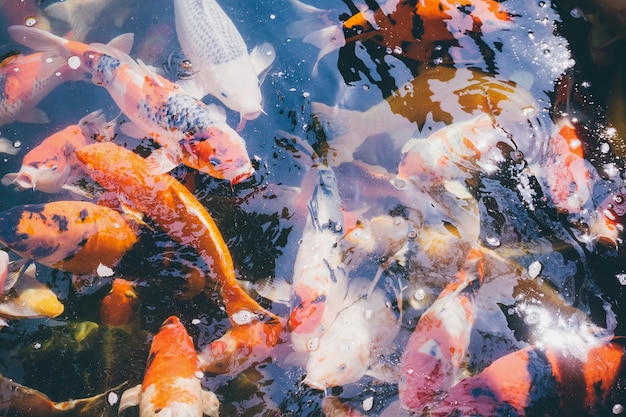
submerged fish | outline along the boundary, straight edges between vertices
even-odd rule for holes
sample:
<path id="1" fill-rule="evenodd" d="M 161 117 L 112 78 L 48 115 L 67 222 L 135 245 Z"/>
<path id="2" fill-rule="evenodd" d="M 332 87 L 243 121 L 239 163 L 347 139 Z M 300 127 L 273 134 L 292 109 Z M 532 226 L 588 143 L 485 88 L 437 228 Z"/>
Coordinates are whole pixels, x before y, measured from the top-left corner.
<path id="1" fill-rule="evenodd" d="M 45 123 L 49 122 L 48 116 L 40 109 L 36 107 L 38 103 L 63 82 L 84 79 L 83 74 L 72 70 L 67 67 L 66 59 L 60 57 L 48 56 L 42 53 L 36 53 L 28 55 L 13 55 L 6 58 L 0 63 L 0 126 L 16 121 L 31 123 Z M 20 27 L 30 29 L 25 26 Z"/>
<path id="2" fill-rule="evenodd" d="M 530 92 L 512 82 L 476 69 L 439 66 L 421 73 L 390 97 L 364 112 L 333 107 L 317 102 L 312 103 L 312 112 L 324 128 L 329 137 L 331 149 L 329 153 L 333 166 L 354 160 L 354 153 L 364 142 L 367 138 L 382 134 L 391 136 L 393 151 L 399 150 L 404 146 L 407 139 L 414 136 L 415 132 L 423 131 L 426 125 L 431 128 L 440 128 L 446 125 L 475 118 L 481 114 L 486 114 L 503 126 L 507 127 L 512 124 L 519 124 L 521 129 L 538 114 L 539 106 Z M 532 136 L 528 130 L 522 130 L 522 134 L 529 137 L 528 141 L 532 143 Z"/>
<path id="3" fill-rule="evenodd" d="M 115 135 L 112 125 L 106 121 L 101 111 L 95 111 L 84 117 L 77 124 L 69 126 L 48 137 L 25 155 L 19 172 L 6 174 L 2 179 L 2 185 L 16 184 L 20 189 L 33 189 L 48 193 L 56 193 L 66 190 L 77 196 L 85 196 L 86 192 L 75 183 L 85 177 L 74 155 L 75 150 L 94 141 L 111 140 Z"/>
<path id="4" fill-rule="evenodd" d="M 135 292 L 133 283 L 121 278 L 114 278 L 111 290 L 103 299 L 100 308 L 100 321 L 101 325 L 119 326 L 128 325 L 136 315 L 139 300 L 136 292 Z"/>
<path id="5" fill-rule="evenodd" d="M 43 11 L 46 15 L 52 18 L 64 21 L 69 25 L 68 31 L 71 31 L 71 36 L 72 40 L 82 42 L 90 31 L 98 27 L 113 25 L 119 29 L 133 14 L 138 4 L 138 0 L 64 0 L 53 3 L 46 7 Z"/>
<path id="6" fill-rule="evenodd" d="M 17 206 L 0 213 L 0 241 L 23 258 L 35 261 L 44 265 L 79 275 L 95 274 L 99 265 L 114 266 L 122 257 L 138 240 L 137 232 L 117 211 L 88 202 L 76 201 L 57 201 L 52 203 Z"/>
<path id="7" fill-rule="evenodd" d="M 174 0 L 176 31 L 179 42 L 186 56 L 191 62 L 194 73 L 192 78 L 181 82 L 182 86 L 198 99 L 209 94 L 215 96 L 231 109 L 241 114 L 241 121 L 256 119 L 262 112 L 262 98 L 258 76 L 272 63 L 275 57 L 275 50 L 268 42 L 255 47 L 250 54 L 242 37 L 232 21 L 215 0 Z"/>
<path id="8" fill-rule="evenodd" d="M 94 83 L 105 87 L 122 112 L 131 120 L 135 130 L 151 137 L 162 146 L 154 162 L 153 170 L 168 171 L 182 162 L 190 167 L 218 178 L 223 178 L 235 183 L 249 177 L 253 171 L 244 140 L 225 123 L 225 114 L 213 106 L 209 106 L 183 92 L 181 88 L 150 70 L 143 63 L 134 61 L 127 53 L 132 45 L 132 35 L 121 35 L 108 44 L 86 44 L 70 41 L 37 29 L 13 26 L 8 29 L 10 35 L 18 42 L 37 50 L 44 51 L 46 55 L 57 59 L 62 58 L 67 66 L 75 69 L 77 73 L 89 73 Z"/>
<path id="9" fill-rule="evenodd" d="M 204 415 L 215 417 L 219 416 L 219 401 L 213 392 L 207 391 L 202 388 L 199 372 L 199 364 L 193 342 L 187 331 L 178 318 L 172 315 L 163 322 L 160 330 L 153 339 L 143 380 L 141 384 L 127 390 L 121 396 L 119 407 L 119 413 L 132 406 L 139 405 L 139 416 L 144 417 L 169 416 L 179 416 L 200 417 Z"/>
<path id="10" fill-rule="evenodd" d="M 30 27 L 36 27 L 40 29 L 49 31 L 51 29 L 51 25 L 48 19 L 39 7 L 39 2 L 36 0 L 0 0 L 0 20 L 4 22 L 4 27 L 12 25 L 22 25 Z"/>
<path id="11" fill-rule="evenodd" d="M 492 0 L 467 0 L 463 1 L 443 0 L 421 0 L 416 2 L 392 0 L 368 3 L 364 8 L 351 10 L 352 15 L 341 19 L 341 24 L 333 24 L 327 16 L 331 13 L 295 0 L 290 1 L 302 19 L 294 22 L 288 26 L 287 31 L 290 36 L 303 37 L 303 41 L 314 45 L 320 49 L 314 68 L 314 74 L 319 61 L 323 56 L 352 42 L 373 42 L 385 48 L 389 54 L 422 62 L 432 61 L 435 47 L 448 43 L 454 46 L 460 46 L 461 53 L 470 50 L 469 45 L 473 38 L 480 38 L 482 34 L 511 27 L 511 16 L 503 8 L 500 2 Z"/>

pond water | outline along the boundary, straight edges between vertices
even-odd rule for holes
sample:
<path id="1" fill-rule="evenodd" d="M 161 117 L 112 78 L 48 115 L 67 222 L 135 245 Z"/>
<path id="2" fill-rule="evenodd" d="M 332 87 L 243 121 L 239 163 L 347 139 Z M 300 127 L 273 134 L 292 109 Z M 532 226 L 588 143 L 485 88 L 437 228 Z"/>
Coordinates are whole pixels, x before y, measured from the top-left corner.
<path id="1" fill-rule="evenodd" d="M 261 80 L 264 114 L 247 122 L 241 131 L 256 172 L 235 185 L 180 165 L 169 173 L 186 186 L 213 217 L 231 253 L 237 277 L 261 292 L 262 282 L 278 287 L 293 282 L 296 258 L 316 255 L 303 234 L 318 165 L 330 165 L 337 180 L 345 232 L 370 231 L 376 249 L 362 249 L 358 234 L 339 242 L 341 266 L 350 282 L 373 281 L 378 271 L 383 273 L 373 288 L 383 295 L 398 332 L 391 342 L 368 354 L 396 373 L 400 368 L 404 349 L 421 315 L 463 266 L 470 248 L 481 248 L 486 260 L 483 282 L 475 297 L 477 312 L 461 367 L 466 375 L 478 375 L 495 360 L 531 345 L 549 348 L 555 341 L 540 320 L 547 314 L 562 337 L 577 337 L 570 323 L 578 320 L 606 335 L 624 336 L 623 302 L 626 268 L 619 225 L 623 213 L 615 208 L 622 191 L 623 168 L 620 129 L 624 115 L 613 117 L 624 96 L 619 82 L 623 40 L 607 43 L 601 67 L 587 41 L 590 31 L 604 28 L 592 3 L 584 11 L 566 2 L 507 0 L 498 3 L 513 17 L 507 23 L 489 19 L 473 36 L 459 34 L 436 43 L 422 62 L 406 58 L 410 50 L 392 50 L 375 38 L 360 38 L 360 32 L 345 31 L 359 38 L 318 58 L 320 49 L 295 33 L 308 31 L 301 14 L 288 0 L 233 0 L 221 3 L 250 49 L 264 41 L 274 45 L 276 58 Z M 212 288 L 191 295 L 184 289 L 190 273 L 208 268 L 193 249 L 178 242 L 148 219 L 137 242 L 114 268 L 112 277 L 99 277 L 91 288 L 76 290 L 71 273 L 37 264 L 37 279 L 52 289 L 65 308 L 58 317 L 11 320 L 0 332 L 0 374 L 59 401 L 97 395 L 127 381 L 130 387 L 142 381 L 151 340 L 167 317 L 177 315 L 190 334 L 198 351 L 223 335 L 231 326 L 219 293 Z M 322 409 L 335 396 L 364 415 L 397 415 L 398 385 L 370 375 L 320 391 L 302 382 L 307 373 L 301 355 L 294 354 L 288 334 L 266 359 L 234 374 L 204 375 L 201 384 L 218 395 L 221 416 L 303 416 L 336 415 Z M 111 7 L 92 23 L 84 41 L 105 43 L 122 33 L 134 33 L 133 58 L 139 58 L 175 81 L 184 59 L 176 37 L 173 3 L 169 0 L 108 3 Z M 99 109 L 109 121 L 124 117 L 106 89 L 83 80 L 60 84 L 37 104 L 51 120 L 43 125 L 16 121 L 0 126 L 0 136 L 12 142 L 19 152 L 1 155 L 0 176 L 19 171 L 23 156 L 47 137 Z M 557 122 L 565 117 L 580 128 L 591 189 L 582 202 L 552 194 L 548 175 L 570 174 L 570 165 L 557 165 L 559 151 L 551 146 Z M 402 148 L 412 138 L 427 138 L 443 127 L 470 121 L 479 125 L 481 113 L 492 113 L 502 137 L 477 153 L 463 141 L 431 148 Z M 138 298 L 136 317 L 127 327 L 103 325 L 99 305 L 110 289 L 113 276 L 133 280 Z M 0 191 L 0 209 L 74 199 L 70 192 L 50 193 L 7 185 Z M 309 0 L 322 11 L 320 21 L 329 26 L 351 15 L 351 1 Z M 4 0 L 0 53 L 33 52 L 12 40 L 5 28 L 16 23 L 8 11 L 17 5 Z M 626 384 L 621 373 L 611 392 L 594 414 L 609 415 L 620 412 Z M 156 146 L 148 139 L 138 140 L 119 133 L 113 142 L 146 156 Z M 291 307 L 253 293 L 256 300 L 277 316 L 289 318 Z M 536 405 L 527 415 L 570 415 L 558 402 Z M 404 151 L 424 155 L 423 166 L 404 166 L 408 176 L 397 176 Z M 11 393 L 2 391 L 0 401 L 3 415 L 24 415 L 9 407 Z M 239 114 L 227 108 L 227 123 L 234 128 L 239 122 Z M 395 219 L 376 231 L 367 226 L 386 217 Z M 346 111 L 333 119 L 319 103 Z M 567 185 L 565 193 L 585 192 L 585 184 Z M 115 405 L 98 410 L 95 415 L 116 415 Z M 52 19 L 56 33 L 63 34 L 69 29 Z M 613 234 L 597 224 L 618 224 Z M 399 238 L 393 227 L 410 224 Z M 365 10 L 377 2 L 354 2 Z M 465 5 L 463 16 L 480 13 Z M 119 26 L 104 16 L 120 16 Z M 384 247 L 400 247 L 396 253 L 380 250 Z M 136 407 L 121 415 L 139 415 Z M 345 149 L 356 142 L 354 155 Z M 207 103 L 219 103 L 214 97 L 205 97 Z M 363 321 L 363 333 L 372 331 Z"/>

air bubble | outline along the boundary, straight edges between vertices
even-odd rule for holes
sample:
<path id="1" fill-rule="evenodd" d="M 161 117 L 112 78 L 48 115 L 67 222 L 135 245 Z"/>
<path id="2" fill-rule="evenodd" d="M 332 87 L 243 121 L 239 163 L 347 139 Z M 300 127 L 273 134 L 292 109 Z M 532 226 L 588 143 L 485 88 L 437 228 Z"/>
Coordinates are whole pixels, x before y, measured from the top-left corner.
<path id="1" fill-rule="evenodd" d="M 36 25 L 37 24 L 37 20 L 34 16 L 30 16 L 26 18 L 24 24 L 28 27 L 32 27 Z"/>
<path id="2" fill-rule="evenodd" d="M 443 64 L 444 60 L 442 57 L 438 57 L 433 60 L 433 62 L 436 66 L 437 65 Z"/>
<path id="3" fill-rule="evenodd" d="M 621 286 L 626 286 L 626 273 L 619 273 L 621 274 L 617 274 L 616 277 Z"/>
<path id="4" fill-rule="evenodd" d="M 319 347 L 319 339 L 318 337 L 314 337 L 307 340 L 306 345 L 307 351 L 311 352 L 316 351 Z"/>
<path id="5" fill-rule="evenodd" d="M 362 405 L 363 410 L 367 412 L 368 411 L 369 411 L 373 408 L 374 400 L 373 396 L 370 396 L 363 400 Z"/>
<path id="6" fill-rule="evenodd" d="M 72 56 L 68 58 L 67 62 L 69 67 L 74 70 L 80 67 L 81 63 L 81 61 L 79 57 L 77 56 Z"/>
<path id="7" fill-rule="evenodd" d="M 391 183 L 396 189 L 401 190 L 406 189 L 408 184 L 407 185 L 407 181 L 401 178 L 397 177 L 390 180 Z"/>
<path id="8" fill-rule="evenodd" d="M 612 408 L 612 413 L 616 415 L 619 414 L 621 414 L 624 410 L 624 408 L 622 404 L 615 404 Z"/>

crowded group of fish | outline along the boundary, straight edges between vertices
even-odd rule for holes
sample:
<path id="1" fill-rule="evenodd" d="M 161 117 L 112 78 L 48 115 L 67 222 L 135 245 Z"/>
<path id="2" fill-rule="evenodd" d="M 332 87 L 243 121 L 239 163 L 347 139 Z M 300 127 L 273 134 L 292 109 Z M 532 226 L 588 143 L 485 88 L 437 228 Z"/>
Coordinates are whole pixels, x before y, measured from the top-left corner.
<path id="1" fill-rule="evenodd" d="M 172 314 L 151 339 L 150 352 L 141 385 L 120 388 L 120 399 L 105 392 L 91 398 L 56 402 L 7 378 L 2 378 L 1 405 L 28 415 L 55 415 L 68 411 L 85 412 L 103 398 L 116 413 L 138 404 L 140 416 L 218 416 L 221 398 L 204 387 L 213 374 L 235 375 L 267 361 L 284 361 L 305 371 L 299 388 L 326 392 L 368 379 L 397 388 L 397 401 L 388 406 L 387 415 L 533 415 L 546 404 L 583 415 L 620 414 L 623 406 L 613 399 L 625 363 L 623 341 L 576 309 L 541 280 L 541 264 L 522 265 L 484 237 L 475 188 L 480 179 L 509 175 L 525 210 L 535 211 L 537 204 L 568 219 L 582 245 L 591 251 L 597 244 L 616 251 L 621 243 L 620 198 L 615 193 L 599 203 L 594 196 L 597 169 L 589 162 L 575 124 L 561 108 L 548 113 L 530 91 L 532 75 L 522 73 L 508 79 L 470 65 L 456 66 L 447 61 L 470 63 L 476 48 L 462 48 L 485 33 L 504 31 L 516 24 L 516 16 L 497 0 L 438 0 L 370 2 L 360 8 L 348 0 L 351 11 L 339 21 L 328 12 L 294 0 L 290 4 L 299 19 L 286 29 L 285 38 L 316 45 L 321 52 L 310 60 L 313 78 L 328 55 L 351 44 L 374 43 L 389 55 L 419 63 L 415 78 L 365 112 L 313 101 L 311 113 L 328 142 L 312 144 L 296 134 L 285 134 L 304 162 L 305 172 L 295 198 L 282 203 L 292 211 L 298 248 L 288 268 L 293 275 L 249 283 L 241 280 L 227 244 L 209 210 L 172 170 L 184 164 L 187 171 L 221 180 L 233 187 L 251 180 L 256 168 L 245 142 L 256 140 L 248 125 L 261 122 L 272 109 L 264 107 L 261 89 L 266 73 L 283 62 L 270 43 L 260 41 L 250 50 L 234 22 L 215 0 L 174 0 L 175 32 L 184 57 L 173 74 L 133 56 L 133 33 L 123 33 L 102 43 L 85 43 L 96 20 L 114 12 L 72 0 L 53 3 L 43 8 L 34 3 L 3 0 L 3 11 L 13 9 L 6 32 L 22 50 L 5 58 L 0 67 L 0 127 L 16 123 L 51 123 L 47 115 L 36 106 L 62 83 L 92 83 L 104 89 L 120 111 L 117 117 L 108 119 L 104 111 L 75 112 L 76 122 L 45 138 L 27 151 L 15 145 L 19 138 L 4 139 L 2 152 L 23 162 L 18 172 L 4 174 L 1 186 L 51 194 L 50 202 L 14 206 L 4 199 L 0 220 L 0 277 L 2 326 L 30 318 L 62 318 L 65 301 L 36 278 L 38 268 L 51 268 L 73 274 L 73 288 L 79 295 L 107 285 L 112 288 L 100 307 L 101 325 L 124 326 L 142 302 L 134 282 L 117 275 L 116 267 L 143 235 L 159 230 L 181 246 L 193 249 L 203 269 L 191 268 L 179 291 L 180 299 L 211 303 L 204 293 L 215 291 L 231 326 L 222 334 L 209 335 L 210 343 L 198 346 L 187 333 L 192 324 Z M 496 303 L 526 302 L 527 294 L 542 294 L 531 302 L 560 312 L 529 342 L 473 373 L 467 367 L 472 332 L 480 308 L 489 310 L 497 323 L 505 321 Z M 372 408 L 363 403 L 359 410 L 327 394 L 322 403 L 326 415 L 354 415 Z M 398 336 L 405 316 L 415 316 L 411 336 L 400 344 Z M 57 34 L 45 24 L 50 18 L 70 22 L 71 31 Z M 122 137 L 152 142 L 149 155 L 130 146 Z M 461 47 L 433 64 L 433 56 L 450 43 Z M 229 112 L 240 115 L 237 127 L 227 124 Z M 281 314 L 267 305 L 287 305 L 288 314 Z M 383 136 L 387 142 L 368 145 L 372 138 Z"/>

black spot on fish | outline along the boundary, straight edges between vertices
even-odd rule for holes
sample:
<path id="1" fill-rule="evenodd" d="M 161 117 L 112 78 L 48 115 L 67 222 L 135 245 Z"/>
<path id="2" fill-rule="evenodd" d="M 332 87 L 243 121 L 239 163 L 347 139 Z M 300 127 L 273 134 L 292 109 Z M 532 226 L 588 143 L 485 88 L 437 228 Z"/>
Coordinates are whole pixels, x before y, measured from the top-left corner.
<path id="1" fill-rule="evenodd" d="M 99 81 L 104 84 L 109 84 L 114 81 L 117 75 L 116 70 L 120 67 L 121 63 L 119 59 L 112 57 L 108 55 L 102 55 L 99 59 L 94 70 Z"/>
<path id="2" fill-rule="evenodd" d="M 82 209 L 79 214 L 78 221 L 83 222 L 85 222 L 89 215 L 89 213 L 87 209 Z"/>
<path id="3" fill-rule="evenodd" d="M 50 256 L 51 255 L 58 249 L 58 245 L 50 246 L 46 246 L 40 245 L 31 251 L 31 255 L 33 259 L 38 259 Z"/>
<path id="4" fill-rule="evenodd" d="M 52 216 L 53 223 L 54 222 L 58 224 L 58 230 L 59 232 L 63 232 L 68 231 L 68 220 L 66 216 L 60 215 L 56 215 L 56 214 Z"/>

